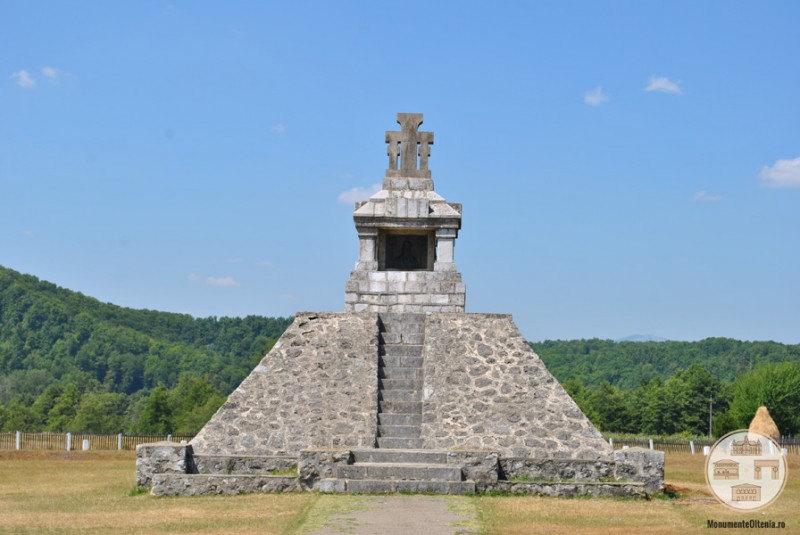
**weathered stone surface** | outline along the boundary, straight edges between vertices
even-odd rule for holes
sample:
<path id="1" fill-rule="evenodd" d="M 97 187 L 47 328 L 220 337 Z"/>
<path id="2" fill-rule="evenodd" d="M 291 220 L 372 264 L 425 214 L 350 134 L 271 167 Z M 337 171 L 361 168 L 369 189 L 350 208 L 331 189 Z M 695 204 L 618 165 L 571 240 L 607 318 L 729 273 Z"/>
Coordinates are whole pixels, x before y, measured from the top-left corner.
<path id="1" fill-rule="evenodd" d="M 530 348 L 520 334 L 509 315 L 483 314 L 441 314 L 427 314 L 425 325 L 423 423 L 424 448 L 441 449 L 490 450 L 509 457 L 584 459 L 589 460 L 610 460 L 611 448 Z"/>
<path id="2" fill-rule="evenodd" d="M 493 490 L 496 490 L 513 494 L 520 494 L 559 497 L 572 497 L 589 496 L 593 497 L 606 496 L 643 497 L 647 495 L 644 486 L 640 483 L 585 482 L 576 483 L 499 481 Z"/>
<path id="3" fill-rule="evenodd" d="M 317 448 L 373 447 L 377 430 L 378 388 L 378 338 L 377 315 L 373 313 L 298 313 L 293 323 L 281 337 L 270 352 L 232 394 L 191 443 L 196 454 L 257 456 L 262 455 L 297 456 L 302 449 Z"/>
<path id="4" fill-rule="evenodd" d="M 474 494 L 476 489 L 474 482 L 468 481 L 424 481 L 402 480 L 345 480 L 346 493 L 373 494 L 418 493 L 455 494 L 453 495 Z"/>
<path id="5" fill-rule="evenodd" d="M 645 492 L 652 494 L 663 491 L 664 475 L 664 467 L 665 455 L 662 451 L 639 448 L 629 448 L 614 451 L 613 456 L 615 464 L 615 476 L 616 480 L 640 482 L 644 485 Z"/>
<path id="6" fill-rule="evenodd" d="M 466 288 L 459 273 L 455 270 L 447 271 L 442 270 L 430 271 L 407 272 L 403 271 L 384 272 L 352 271 L 350 280 L 346 282 L 345 303 L 345 311 L 367 311 L 397 313 L 403 312 L 422 313 L 453 312 L 463 312 L 466 300 Z M 387 274 L 392 279 L 384 278 Z M 384 280 L 374 280 L 379 277 Z"/>
<path id="7" fill-rule="evenodd" d="M 190 473 L 212 474 L 268 474 L 274 471 L 285 471 L 297 468 L 299 458 L 288 456 L 232 456 L 210 455 L 193 455 L 190 469 Z"/>
<path id="8" fill-rule="evenodd" d="M 474 481 L 477 490 L 480 491 L 491 488 L 497 483 L 499 475 L 499 458 L 497 453 L 488 452 L 452 451 L 448 453 L 448 464 L 456 465 L 461 467 L 462 479 L 466 481 Z"/>
<path id="9" fill-rule="evenodd" d="M 354 460 L 353 453 L 348 450 L 305 450 L 300 453 L 300 458 L 298 466 L 299 480 L 304 489 L 322 490 L 320 480 L 329 480 L 333 478 L 337 478 L 340 466 L 353 464 Z M 334 492 L 328 486 L 326 492 Z"/>
<path id="10" fill-rule="evenodd" d="M 151 495 L 156 496 L 174 496 L 178 495 L 189 496 L 208 495 L 212 494 L 227 495 L 260 492 L 286 492 L 299 490 L 298 478 L 285 476 L 247 475 L 163 474 L 153 475 Z"/>
<path id="11" fill-rule="evenodd" d="M 182 474 L 188 472 L 191 461 L 191 449 L 190 445 L 170 442 L 159 442 L 155 443 L 141 444 L 136 446 L 136 482 L 138 487 L 151 487 L 154 476 L 164 474 Z"/>
<path id="12" fill-rule="evenodd" d="M 606 460 L 554 459 L 520 458 L 502 458 L 499 460 L 501 477 L 508 480 L 522 479 L 558 481 L 562 480 L 581 481 L 597 481 L 614 478 L 614 463 Z"/>

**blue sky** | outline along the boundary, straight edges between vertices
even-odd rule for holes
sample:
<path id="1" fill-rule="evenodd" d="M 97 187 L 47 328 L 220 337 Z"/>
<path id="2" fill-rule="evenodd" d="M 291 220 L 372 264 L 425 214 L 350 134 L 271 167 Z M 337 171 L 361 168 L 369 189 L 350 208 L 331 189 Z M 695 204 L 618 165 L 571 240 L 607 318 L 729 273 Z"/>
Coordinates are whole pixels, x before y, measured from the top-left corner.
<path id="1" fill-rule="evenodd" d="M 423 129 L 436 132 L 430 163 L 437 191 L 450 201 L 463 203 L 463 226 L 456 245 L 456 261 L 467 285 L 467 311 L 511 313 L 526 339 L 616 338 L 638 333 L 688 341 L 713 336 L 800 343 L 800 39 L 798 2 L 292 2 L 1 2 L 0 6 L 0 264 L 117 305 L 211 316 L 290 315 L 299 310 L 343 310 L 344 286 L 358 254 L 351 200 L 380 182 L 387 166 L 383 131 L 396 129 L 396 112 L 425 113 Z"/>

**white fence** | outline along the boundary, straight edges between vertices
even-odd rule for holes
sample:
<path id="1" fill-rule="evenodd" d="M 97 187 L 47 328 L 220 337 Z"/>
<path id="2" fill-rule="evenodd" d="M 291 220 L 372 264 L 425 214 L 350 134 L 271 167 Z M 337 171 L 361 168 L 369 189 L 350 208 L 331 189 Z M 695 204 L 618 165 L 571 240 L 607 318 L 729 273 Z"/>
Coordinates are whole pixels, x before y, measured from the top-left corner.
<path id="1" fill-rule="evenodd" d="M 616 437 L 612 436 L 607 439 L 610 445 L 615 449 L 621 449 L 625 447 L 638 447 L 661 450 L 670 453 L 679 453 L 704 454 L 704 448 L 712 446 L 716 441 L 712 439 L 693 440 L 687 439 L 676 440 L 654 438 L 638 437 Z M 800 441 L 795 437 L 782 437 L 776 442 L 790 454 L 796 455 L 800 453 Z"/>
<path id="2" fill-rule="evenodd" d="M 77 450 L 134 450 L 137 444 L 163 441 L 174 442 L 190 441 L 194 436 L 188 435 L 126 435 L 122 434 L 110 435 L 100 435 L 77 433 L 28 433 L 27 432 L 0 433 L 0 450 L 64 450 L 68 451 Z"/>

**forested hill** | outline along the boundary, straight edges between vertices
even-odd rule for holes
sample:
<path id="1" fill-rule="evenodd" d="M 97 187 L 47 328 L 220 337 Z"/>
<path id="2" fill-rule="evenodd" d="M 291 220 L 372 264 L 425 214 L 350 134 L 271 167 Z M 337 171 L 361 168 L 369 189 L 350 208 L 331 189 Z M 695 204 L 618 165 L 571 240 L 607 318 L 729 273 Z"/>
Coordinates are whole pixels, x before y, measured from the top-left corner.
<path id="1" fill-rule="evenodd" d="M 187 373 L 206 378 L 220 393 L 228 394 L 246 376 L 291 322 L 291 318 L 272 318 L 253 316 L 242 318 L 194 318 L 189 315 L 132 309 L 102 303 L 97 300 L 0 266 L 0 404 L 7 403 L 15 396 L 33 395 L 53 381 L 78 383 L 84 389 L 99 385 L 106 391 L 129 394 L 161 384 L 169 388 L 176 385 L 181 374 Z"/>
<path id="2" fill-rule="evenodd" d="M 604 380 L 621 389 L 632 389 L 655 378 L 664 380 L 694 364 L 705 368 L 720 382 L 729 383 L 758 366 L 766 363 L 789 362 L 800 363 L 800 345 L 788 345 L 775 342 L 747 342 L 724 338 L 710 338 L 695 342 L 617 342 L 597 339 L 562 341 L 547 341 L 530 344 L 549 369 L 561 383 L 570 380 L 578 380 L 587 386 L 598 387 Z"/>
<path id="3" fill-rule="evenodd" d="M 195 434 L 271 347 L 290 323 L 292 318 L 194 318 L 188 315 L 125 308 L 108 304 L 0 266 L 0 431 L 53 431 L 57 432 Z M 791 434 L 800 432 L 800 346 L 766 342 L 746 342 L 714 337 L 698 342 L 616 342 L 600 340 L 548 341 L 531 345 L 592 421 L 603 431 L 627 432 L 703 434 L 708 432 L 708 402 L 714 400 L 714 433 L 746 426 L 760 403 L 767 403 L 782 431 Z"/>

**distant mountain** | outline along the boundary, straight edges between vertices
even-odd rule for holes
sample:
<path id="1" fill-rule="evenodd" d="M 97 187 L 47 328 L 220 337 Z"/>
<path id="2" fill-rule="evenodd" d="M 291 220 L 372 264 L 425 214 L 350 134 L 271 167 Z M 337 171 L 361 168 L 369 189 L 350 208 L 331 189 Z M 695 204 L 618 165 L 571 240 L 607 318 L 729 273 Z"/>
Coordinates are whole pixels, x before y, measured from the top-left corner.
<path id="1" fill-rule="evenodd" d="M 665 342 L 669 339 L 649 334 L 634 334 L 623 338 L 616 339 L 615 342 Z"/>

